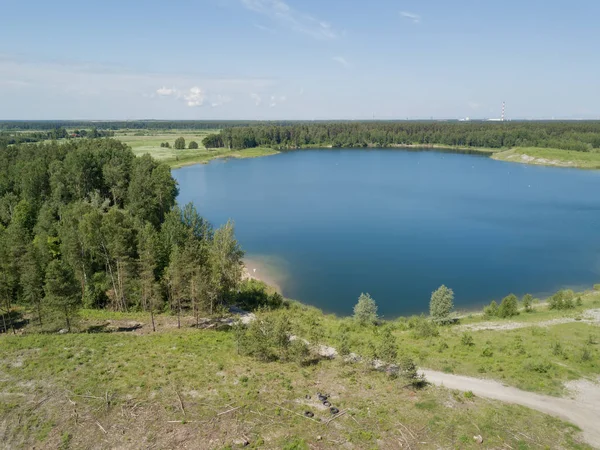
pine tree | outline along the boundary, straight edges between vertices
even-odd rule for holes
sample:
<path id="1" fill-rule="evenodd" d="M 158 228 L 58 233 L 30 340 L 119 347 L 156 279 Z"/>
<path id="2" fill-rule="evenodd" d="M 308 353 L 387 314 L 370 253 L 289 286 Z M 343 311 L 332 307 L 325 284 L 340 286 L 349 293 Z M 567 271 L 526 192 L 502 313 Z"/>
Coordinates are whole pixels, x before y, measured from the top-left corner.
<path id="1" fill-rule="evenodd" d="M 45 297 L 48 307 L 60 314 L 64 316 L 65 321 L 68 331 L 71 332 L 73 318 L 81 304 L 81 298 L 78 286 L 72 270 L 69 266 L 60 260 L 52 260 L 49 264 L 46 270 L 45 279 Z"/>
<path id="2" fill-rule="evenodd" d="M 42 326 L 42 308 L 44 273 L 40 263 L 40 259 L 36 254 L 36 250 L 33 244 L 29 244 L 26 253 L 21 261 L 21 281 L 23 292 L 23 299 L 30 307 L 34 308 L 37 319 L 39 325 Z"/>

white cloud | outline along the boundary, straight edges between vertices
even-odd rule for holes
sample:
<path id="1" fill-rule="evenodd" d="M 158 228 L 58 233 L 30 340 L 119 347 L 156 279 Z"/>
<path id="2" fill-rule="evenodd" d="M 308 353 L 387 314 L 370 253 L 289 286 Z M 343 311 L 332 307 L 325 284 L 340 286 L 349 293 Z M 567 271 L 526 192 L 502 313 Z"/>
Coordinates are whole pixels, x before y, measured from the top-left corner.
<path id="1" fill-rule="evenodd" d="M 340 56 L 337 56 L 332 58 L 333 60 L 334 61 L 338 63 L 347 68 L 349 67 L 349 63 L 348 62 L 344 57 Z"/>
<path id="2" fill-rule="evenodd" d="M 162 88 L 157 89 L 156 93 L 160 96 L 168 96 L 175 95 L 177 92 L 178 91 L 174 88 L 167 88 L 163 86 Z"/>
<path id="3" fill-rule="evenodd" d="M 201 106 L 203 105 L 205 96 L 204 91 L 200 88 L 196 86 L 190 88 L 188 92 L 182 95 L 185 101 L 186 101 L 188 106 L 192 107 Z"/>
<path id="4" fill-rule="evenodd" d="M 232 98 L 228 96 L 219 94 L 217 96 L 211 99 L 211 106 L 213 107 L 217 107 L 232 101 Z"/>
<path id="5" fill-rule="evenodd" d="M 316 39 L 332 40 L 338 37 L 337 33 L 328 22 L 320 20 L 308 14 L 295 10 L 282 0 L 241 0 L 242 5 L 250 10 L 263 15 L 267 17 L 281 26 L 310 36 Z"/>
<path id="6" fill-rule="evenodd" d="M 276 105 L 280 103 L 284 103 L 287 99 L 287 97 L 285 96 L 278 96 L 272 95 L 270 98 L 270 102 L 269 106 L 271 107 L 275 107 Z"/>
<path id="7" fill-rule="evenodd" d="M 401 11 L 400 14 L 403 17 L 412 21 L 413 23 L 418 24 L 421 22 L 421 16 L 417 14 L 405 11 Z"/>
<path id="8" fill-rule="evenodd" d="M 265 32 L 269 33 L 274 34 L 277 32 L 271 28 L 258 24 L 254 23 L 253 26 L 258 29 Z"/>
<path id="9" fill-rule="evenodd" d="M 261 102 L 262 104 L 262 99 L 259 95 L 255 93 L 251 93 L 250 96 L 254 101 L 256 106 L 260 106 Z"/>

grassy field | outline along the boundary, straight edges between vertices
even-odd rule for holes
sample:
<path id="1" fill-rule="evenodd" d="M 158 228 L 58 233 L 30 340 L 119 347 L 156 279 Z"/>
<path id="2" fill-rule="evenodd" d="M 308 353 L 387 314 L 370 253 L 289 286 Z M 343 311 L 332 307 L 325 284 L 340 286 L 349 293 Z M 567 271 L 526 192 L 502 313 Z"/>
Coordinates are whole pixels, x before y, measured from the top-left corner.
<path id="1" fill-rule="evenodd" d="M 308 367 L 292 363 L 264 363 L 237 354 L 233 332 L 169 328 L 173 318 L 164 316 L 159 333 L 26 334 L 21 336 L 0 336 L 0 448 L 182 448 L 225 449 L 239 447 L 285 449 L 372 448 L 510 448 L 515 449 L 590 448 L 576 441 L 576 428 L 556 419 L 521 407 L 508 405 L 441 388 L 429 387 L 419 390 L 407 389 L 401 381 L 357 363 L 345 363 L 341 360 L 324 360 Z M 336 418 L 314 398 L 318 391 L 330 393 L 330 400 L 343 414 Z M 483 445 L 474 442 L 473 435 L 483 436 Z M 314 412 L 314 418 L 303 417 L 305 411 Z M 95 315 L 95 319 L 108 317 L 104 313 Z M 120 315 L 119 319 L 137 317 Z"/>
<path id="2" fill-rule="evenodd" d="M 510 319 L 494 319 L 492 329 L 469 330 L 469 326 L 485 324 L 487 320 L 482 315 L 474 315 L 464 319 L 460 325 L 430 328 L 424 318 L 402 318 L 387 323 L 396 339 L 400 353 L 412 356 L 421 367 L 452 373 L 493 379 L 525 390 L 558 396 L 565 393 L 564 382 L 584 378 L 595 380 L 600 376 L 600 329 L 597 325 L 576 320 L 584 317 L 583 310 L 600 307 L 600 294 L 589 293 L 583 296 L 583 306 L 569 312 L 561 311 L 548 311 L 543 304 L 534 312 L 521 314 Z M 316 308 L 294 303 L 290 317 L 300 334 L 312 342 L 323 342 L 339 349 L 345 342 L 351 351 L 361 355 L 370 355 L 381 343 L 381 327 L 360 327 L 350 318 L 341 319 L 333 315 L 326 315 Z M 471 345 L 462 343 L 464 334 L 472 337 Z M 527 325 L 521 328 L 510 328 L 513 323 Z M 557 320 L 558 324 L 548 326 L 550 320 Z"/>
<path id="3" fill-rule="evenodd" d="M 116 133 L 115 138 L 129 145 L 136 156 L 149 154 L 156 159 L 167 163 L 173 168 L 199 163 L 205 163 L 216 158 L 247 158 L 271 155 L 279 152 L 269 148 L 257 148 L 241 150 L 207 149 L 202 146 L 202 140 L 209 134 L 217 132 L 219 130 L 200 130 L 192 132 L 188 130 L 171 130 L 158 132 L 133 130 L 124 130 Z M 191 141 L 196 141 L 200 147 L 196 150 L 187 148 L 182 150 L 173 149 L 175 140 L 179 137 L 184 137 L 187 147 Z M 160 147 L 160 143 L 169 142 L 170 148 Z"/>
<path id="4" fill-rule="evenodd" d="M 493 153 L 492 158 L 499 160 L 529 164 L 563 167 L 568 167 L 590 169 L 600 169 L 600 152 L 586 152 L 572 151 L 548 148 L 530 148 L 517 148 L 501 152 Z"/>

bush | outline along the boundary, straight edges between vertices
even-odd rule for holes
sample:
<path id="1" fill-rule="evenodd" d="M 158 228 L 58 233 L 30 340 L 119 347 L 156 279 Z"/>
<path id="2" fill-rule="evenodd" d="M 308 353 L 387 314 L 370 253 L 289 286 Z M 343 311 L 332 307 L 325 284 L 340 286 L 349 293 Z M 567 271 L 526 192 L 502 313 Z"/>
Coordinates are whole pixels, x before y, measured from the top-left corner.
<path id="1" fill-rule="evenodd" d="M 274 309 L 280 308 L 284 303 L 283 297 L 278 293 L 269 294 L 267 290 L 268 288 L 264 282 L 254 279 L 248 279 L 241 283 L 239 291 L 233 297 L 232 302 L 244 309 L 252 311 L 253 310 L 261 308 Z"/>
<path id="2" fill-rule="evenodd" d="M 483 349 L 482 354 L 482 356 L 487 357 L 492 357 L 493 355 L 493 350 L 491 347 L 487 346 Z"/>
<path id="3" fill-rule="evenodd" d="M 533 296 L 530 294 L 525 294 L 522 299 L 522 303 L 524 308 L 526 312 L 531 312 L 532 310 Z"/>
<path id="4" fill-rule="evenodd" d="M 281 359 L 287 359 L 290 345 L 291 325 L 287 315 L 281 315 L 276 317 L 270 316 L 259 317 L 251 323 L 247 329 L 241 331 L 239 338 L 239 349 L 240 353 L 257 358 L 262 361 L 275 361 Z"/>
<path id="5" fill-rule="evenodd" d="M 195 141 L 191 141 L 189 144 L 188 148 L 191 149 L 198 149 L 199 147 L 197 142 Z"/>
<path id="6" fill-rule="evenodd" d="M 563 290 L 556 292 L 553 296 L 548 299 L 548 305 L 549 309 L 554 310 L 559 310 L 572 309 L 575 307 L 574 296 L 574 292 L 571 290 Z"/>
<path id="7" fill-rule="evenodd" d="M 408 356 L 404 355 L 400 360 L 398 365 L 399 367 L 399 376 L 401 377 L 414 387 L 421 387 L 425 385 L 426 381 L 424 375 L 419 375 L 418 373 L 417 366 L 414 360 Z"/>
<path id="8" fill-rule="evenodd" d="M 490 318 L 499 316 L 498 315 L 498 305 L 496 301 L 492 300 L 490 304 L 488 306 L 484 307 L 484 313 L 485 317 Z"/>
<path id="9" fill-rule="evenodd" d="M 389 364 L 395 362 L 397 358 L 398 352 L 396 339 L 393 335 L 389 327 L 386 327 L 381 334 L 379 344 L 377 348 L 376 353 L 377 358 Z"/>
<path id="10" fill-rule="evenodd" d="M 576 302 L 576 306 L 580 307 L 581 305 L 582 307 L 583 303 L 581 297 L 577 297 Z"/>
<path id="11" fill-rule="evenodd" d="M 466 332 L 462 334 L 461 339 L 461 344 L 465 346 L 472 346 L 474 345 L 474 341 L 473 337 L 471 333 Z"/>
<path id="12" fill-rule="evenodd" d="M 423 316 L 417 316 L 410 319 L 409 324 L 409 328 L 411 328 L 413 337 L 420 339 L 435 337 L 439 336 L 439 331 L 437 325 L 432 321 L 428 320 Z"/>
<path id="13" fill-rule="evenodd" d="M 161 142 L 160 145 L 161 148 L 164 148 L 165 147 L 165 143 Z"/>
<path id="14" fill-rule="evenodd" d="M 294 339 L 296 340 L 292 341 L 287 349 L 287 359 L 295 362 L 302 366 L 309 364 L 311 360 L 310 350 L 307 344 L 303 340 L 299 339 Z"/>
<path id="15" fill-rule="evenodd" d="M 594 290 L 596 291 L 600 291 L 600 284 L 594 284 L 593 287 Z"/>
<path id="16" fill-rule="evenodd" d="M 449 315 L 453 308 L 454 292 L 449 288 L 442 284 L 437 290 L 432 293 L 430 303 L 430 314 L 434 320 L 442 320 L 448 318 Z"/>
<path id="17" fill-rule="evenodd" d="M 377 320 L 377 306 L 375 302 L 368 293 L 366 294 L 362 293 L 359 297 L 358 301 L 354 308 L 354 317 L 361 325 L 370 324 L 374 324 Z"/>
<path id="18" fill-rule="evenodd" d="M 504 298 L 501 303 L 498 309 L 498 316 L 502 318 L 512 317 L 519 314 L 518 309 L 518 302 L 517 298 L 514 294 L 510 294 L 510 295 Z"/>
<path id="19" fill-rule="evenodd" d="M 547 361 L 533 360 L 528 360 L 523 364 L 525 370 L 533 372 L 540 373 L 544 374 L 549 372 L 552 368 L 552 364 Z"/>
<path id="20" fill-rule="evenodd" d="M 552 354 L 555 356 L 562 356 L 564 355 L 564 351 L 562 347 L 562 344 L 558 341 L 555 342 L 551 344 Z"/>
<path id="21" fill-rule="evenodd" d="M 182 137 L 180 137 L 175 140 L 174 147 L 176 149 L 185 149 L 185 139 Z"/>
<path id="22" fill-rule="evenodd" d="M 586 347 L 583 347 L 581 352 L 580 359 L 582 362 L 586 362 L 592 360 L 592 353 L 588 346 L 584 346 Z"/>

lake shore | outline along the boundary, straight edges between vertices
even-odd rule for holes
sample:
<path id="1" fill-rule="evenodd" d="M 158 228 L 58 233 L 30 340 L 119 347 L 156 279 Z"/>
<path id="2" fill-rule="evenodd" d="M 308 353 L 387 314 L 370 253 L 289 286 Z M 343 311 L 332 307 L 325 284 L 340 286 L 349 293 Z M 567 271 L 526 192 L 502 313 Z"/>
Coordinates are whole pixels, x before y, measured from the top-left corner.
<path id="1" fill-rule="evenodd" d="M 492 159 L 503 161 L 523 164 L 582 169 L 600 169 L 600 153 L 592 152 L 585 152 L 546 148 L 528 147 L 530 148 L 517 148 L 496 152 L 491 155 Z"/>
<path id="2" fill-rule="evenodd" d="M 268 265 L 258 259 L 252 258 L 244 258 L 244 265 L 242 279 L 255 279 L 263 282 L 280 294 L 283 294 L 281 283 L 274 274 L 272 270 L 269 270 Z"/>

